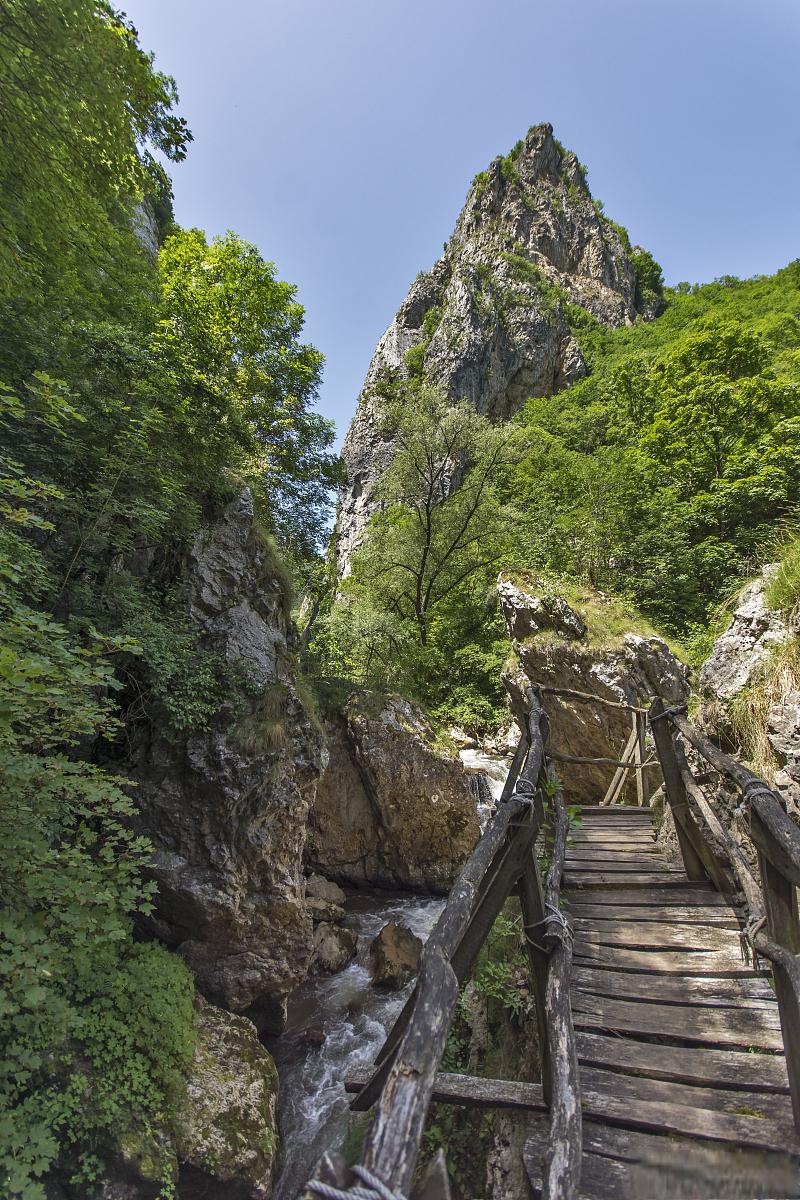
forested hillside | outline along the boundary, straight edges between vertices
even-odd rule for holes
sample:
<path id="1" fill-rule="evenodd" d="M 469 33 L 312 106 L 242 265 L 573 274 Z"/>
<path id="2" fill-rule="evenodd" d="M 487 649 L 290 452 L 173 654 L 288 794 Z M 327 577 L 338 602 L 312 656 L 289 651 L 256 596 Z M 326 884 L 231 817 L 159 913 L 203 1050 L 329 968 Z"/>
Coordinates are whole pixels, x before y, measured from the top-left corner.
<path id="1" fill-rule="evenodd" d="M 581 348 L 588 375 L 554 394 L 531 399 L 510 422 L 497 423 L 464 408 L 421 378 L 395 379 L 381 404 L 383 422 L 399 433 L 400 451 L 381 483 L 382 511 L 375 514 L 342 588 L 351 608 L 335 608 L 328 622 L 331 663 L 374 684 L 381 680 L 411 691 L 447 719 L 480 728 L 500 719 L 503 705 L 498 671 L 508 650 L 492 587 L 499 569 L 531 569 L 567 595 L 586 588 L 611 594 L 682 644 L 690 659 L 706 650 L 717 609 L 765 559 L 780 557 L 800 501 L 800 265 L 794 262 L 774 276 L 663 289 L 658 268 L 648 256 L 651 286 L 660 298 L 661 315 L 610 330 L 553 284 L 547 302 L 561 313 Z M 458 459 L 464 485 L 452 494 L 442 485 L 448 457 Z M 425 598 L 424 620 L 420 621 L 418 594 Z"/>
<path id="2" fill-rule="evenodd" d="M 259 252 L 232 233 L 210 243 L 199 230 L 181 230 L 173 222 L 169 179 L 153 156 L 178 162 L 191 142 L 173 81 L 155 70 L 133 27 L 109 3 L 11 0 L 0 10 L 0 381 L 2 444 L 0 491 L 0 850 L 2 1001 L 0 1005 L 0 1190 L 4 1196 L 43 1197 L 43 1180 L 54 1163 L 82 1197 L 102 1175 L 108 1145 L 131 1136 L 157 1146 L 192 1047 L 192 982 L 183 962 L 151 942 L 134 941 L 131 917 L 151 909 L 154 888 L 143 876 L 149 845 L 130 830 L 135 801 L 116 769 L 137 723 L 148 722 L 157 699 L 160 716 L 177 730 L 201 729 L 238 684 L 224 660 L 201 652 L 182 599 L 181 559 L 200 525 L 246 482 L 253 491 L 264 541 L 301 565 L 317 554 L 334 468 L 331 426 L 312 410 L 323 358 L 302 340 L 303 308 Z"/>

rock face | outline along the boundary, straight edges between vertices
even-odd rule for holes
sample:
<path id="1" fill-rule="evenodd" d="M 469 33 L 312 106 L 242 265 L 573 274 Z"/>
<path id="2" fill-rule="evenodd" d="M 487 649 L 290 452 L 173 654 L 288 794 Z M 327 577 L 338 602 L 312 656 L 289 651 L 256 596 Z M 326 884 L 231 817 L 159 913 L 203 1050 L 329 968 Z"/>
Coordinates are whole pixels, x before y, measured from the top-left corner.
<path id="1" fill-rule="evenodd" d="M 177 1110 L 175 1150 L 180 1164 L 178 1194 L 181 1200 L 201 1200 L 223 1193 L 232 1200 L 268 1200 L 280 1148 L 277 1117 L 278 1075 L 272 1058 L 259 1041 L 255 1027 L 249 1020 L 200 1002 L 198 1017 L 198 1034 L 193 1064 L 188 1078 L 186 1100 Z"/>
<path id="2" fill-rule="evenodd" d="M 152 872 L 160 888 L 151 930 L 182 954 L 194 972 L 201 991 L 213 1001 L 235 1011 L 250 1009 L 264 1027 L 276 1032 L 282 1026 L 284 997 L 304 977 L 311 949 L 313 923 L 305 902 L 302 869 L 307 817 L 322 762 L 322 736 L 310 720 L 293 686 L 296 634 L 286 611 L 285 587 L 269 549 L 255 526 L 251 494 L 245 488 L 196 540 L 186 571 L 187 606 L 205 649 L 227 663 L 234 674 L 223 705 L 206 730 L 179 736 L 165 722 L 153 721 L 137 747 L 133 764 L 142 829 L 154 844 Z"/>
<path id="3" fill-rule="evenodd" d="M 433 734 L 418 707 L 399 697 L 352 697 L 326 727 L 330 763 L 319 785 L 310 821 L 308 856 L 311 866 L 342 882 L 358 885 L 397 886 L 423 891 L 448 891 L 480 835 L 475 802 L 460 761 L 433 748 Z"/>
<path id="4" fill-rule="evenodd" d="M 741 592 L 728 627 L 715 643 L 711 654 L 702 667 L 700 681 L 704 704 L 700 717 L 710 732 L 725 739 L 730 733 L 729 711 L 731 706 L 747 687 L 758 682 L 774 650 L 800 635 L 800 630 L 785 620 L 781 613 L 769 607 L 765 592 L 776 565 L 763 567 L 761 576 Z M 769 689 L 763 734 L 777 763 L 773 784 L 792 812 L 800 814 L 800 692 L 796 687 L 796 678 L 778 678 Z"/>
<path id="5" fill-rule="evenodd" d="M 725 702 L 730 701 L 746 686 L 755 679 L 764 666 L 774 648 L 788 639 L 792 632 L 780 614 L 768 607 L 764 591 L 777 566 L 769 565 L 763 569 L 762 576 L 744 589 L 740 595 L 728 629 L 717 640 L 709 657 L 703 665 L 700 676 L 701 690 L 706 697 Z"/>
<path id="6" fill-rule="evenodd" d="M 475 179 L 446 250 L 430 272 L 419 275 L 375 351 L 342 452 L 348 475 L 341 492 L 337 532 L 340 575 L 347 573 L 347 563 L 376 504 L 374 488 L 393 457 L 393 444 L 379 431 L 379 397 L 388 379 L 418 374 L 428 382 L 439 385 L 454 399 L 465 399 L 480 412 L 498 418 L 509 417 L 528 397 L 549 395 L 585 374 L 585 363 L 565 317 L 565 304 L 578 305 L 604 324 L 618 327 L 636 317 L 636 281 L 631 259 L 617 229 L 595 208 L 579 160 L 559 146 L 549 125 L 535 126 L 505 159 L 497 158 Z"/>
<path id="7" fill-rule="evenodd" d="M 576 639 L 573 630 L 584 619 L 561 600 L 560 606 L 553 606 L 551 598 L 532 595 L 532 618 L 524 618 L 520 597 L 528 594 L 517 588 L 510 603 L 507 588 L 500 599 L 509 628 L 540 628 L 543 601 L 559 615 L 556 625 L 563 621 L 571 631 L 566 637 L 551 628 L 514 644 L 520 661 L 505 672 L 505 681 L 518 719 L 524 710 L 523 692 L 528 683 L 550 688 L 579 691 L 613 701 L 645 707 L 653 697 L 659 696 L 668 704 L 683 704 L 689 696 L 688 670 L 671 652 L 663 639 L 628 632 L 605 646 L 593 644 L 590 638 Z M 547 693 L 544 701 L 550 721 L 550 748 L 561 753 L 590 757 L 619 758 L 632 731 L 631 713 Z M 569 803 L 595 803 L 602 799 L 611 781 L 614 769 L 605 764 L 556 764 Z M 646 794 L 658 784 L 658 771 L 645 771 Z M 632 779 L 626 785 L 628 795 L 636 796 Z M 565 607 L 573 616 L 564 616 Z"/>
<path id="8" fill-rule="evenodd" d="M 424 943 L 404 925 L 394 922 L 388 922 L 371 943 L 369 952 L 370 968 L 374 984 L 380 987 L 399 989 L 405 986 L 418 971 L 420 954 Z"/>

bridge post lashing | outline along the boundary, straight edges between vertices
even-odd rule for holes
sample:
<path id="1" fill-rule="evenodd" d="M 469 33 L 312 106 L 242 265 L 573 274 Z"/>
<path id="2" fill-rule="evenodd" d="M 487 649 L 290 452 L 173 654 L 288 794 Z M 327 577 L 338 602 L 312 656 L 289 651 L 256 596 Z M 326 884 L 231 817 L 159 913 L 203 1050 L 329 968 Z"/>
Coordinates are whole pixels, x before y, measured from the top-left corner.
<path id="1" fill-rule="evenodd" d="M 688 878 L 694 882 L 705 882 L 707 877 L 702 861 L 692 841 L 699 841 L 699 831 L 694 828 L 697 838 L 693 839 L 689 831 L 694 825 L 673 743 L 674 734 L 668 719 L 664 719 L 665 709 L 662 700 L 657 697 L 653 700 L 650 710 L 650 723 L 658 758 L 661 766 L 667 799 L 674 817 L 677 837 L 685 870 Z"/>

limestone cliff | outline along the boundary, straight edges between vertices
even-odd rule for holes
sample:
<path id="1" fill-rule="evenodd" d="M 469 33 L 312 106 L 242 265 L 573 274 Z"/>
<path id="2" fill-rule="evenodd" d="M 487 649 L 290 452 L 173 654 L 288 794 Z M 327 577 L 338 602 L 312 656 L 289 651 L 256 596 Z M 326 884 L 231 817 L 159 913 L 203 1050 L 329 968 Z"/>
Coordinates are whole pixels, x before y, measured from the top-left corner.
<path id="1" fill-rule="evenodd" d="M 374 353 L 343 450 L 347 479 L 341 490 L 337 531 L 339 572 L 343 574 L 375 505 L 374 488 L 392 458 L 393 446 L 378 429 L 377 400 L 388 378 L 418 375 L 495 418 L 509 417 L 529 396 L 550 395 L 585 374 L 584 360 L 568 324 L 568 305 L 578 306 L 609 327 L 632 322 L 638 313 L 636 280 L 627 240 L 595 207 L 579 160 L 558 143 L 549 124 L 533 127 L 507 158 L 496 158 L 474 181 L 453 234 L 432 270 L 418 276 Z"/>
<path id="2" fill-rule="evenodd" d="M 154 843 L 153 875 L 158 884 L 157 908 L 150 928 L 184 957 L 196 976 L 199 989 L 211 1000 L 235 1011 L 250 1010 L 267 1028 L 279 1029 L 286 993 L 304 977 L 312 945 L 312 919 L 306 905 L 302 866 L 308 813 L 322 761 L 322 734 L 313 724 L 295 689 L 296 631 L 286 611 L 286 586 L 267 544 L 257 530 L 250 492 L 245 488 L 197 538 L 184 571 L 188 613 L 201 635 L 203 650 L 228 663 L 231 683 L 221 708 L 207 729 L 179 736 L 167 723 L 152 722 L 136 747 L 133 763 L 142 832 Z"/>

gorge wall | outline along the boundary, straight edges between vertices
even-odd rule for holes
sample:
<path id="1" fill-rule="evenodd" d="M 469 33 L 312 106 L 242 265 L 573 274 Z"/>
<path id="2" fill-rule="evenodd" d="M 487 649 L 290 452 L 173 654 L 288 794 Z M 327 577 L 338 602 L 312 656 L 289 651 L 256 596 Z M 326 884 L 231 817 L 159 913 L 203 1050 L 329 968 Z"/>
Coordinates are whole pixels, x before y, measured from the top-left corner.
<path id="1" fill-rule="evenodd" d="M 287 610 L 286 586 L 270 548 L 258 531 L 249 490 L 244 488 L 197 537 L 186 566 L 185 581 L 189 617 L 201 635 L 203 651 L 224 660 L 236 681 L 209 727 L 180 737 L 166 722 L 151 721 L 137 747 L 134 763 L 141 827 L 155 846 L 152 871 L 158 885 L 157 909 L 150 923 L 153 932 L 185 958 L 207 998 L 233 1011 L 250 1010 L 267 1029 L 280 1029 L 286 995 L 305 975 L 312 944 L 312 922 L 306 906 L 302 867 L 308 813 L 323 760 L 323 736 L 299 697 L 295 686 L 297 635 Z"/>
<path id="2" fill-rule="evenodd" d="M 341 489 L 337 533 L 338 573 L 346 574 L 351 553 L 359 545 L 367 522 L 378 501 L 374 490 L 393 455 L 393 442 L 380 426 L 380 397 L 388 382 L 417 376 L 442 388 L 454 399 L 465 399 L 480 412 L 501 419 L 512 415 L 528 397 L 552 394 L 585 374 L 585 363 L 569 324 L 569 306 L 577 306 L 605 325 L 616 327 L 633 321 L 646 307 L 638 297 L 636 276 L 627 235 L 604 216 L 589 192 L 583 166 L 554 139 L 551 125 L 534 126 L 508 156 L 496 159 L 474 180 L 452 236 L 431 272 L 419 274 L 375 350 L 343 449 L 346 479 Z"/>

